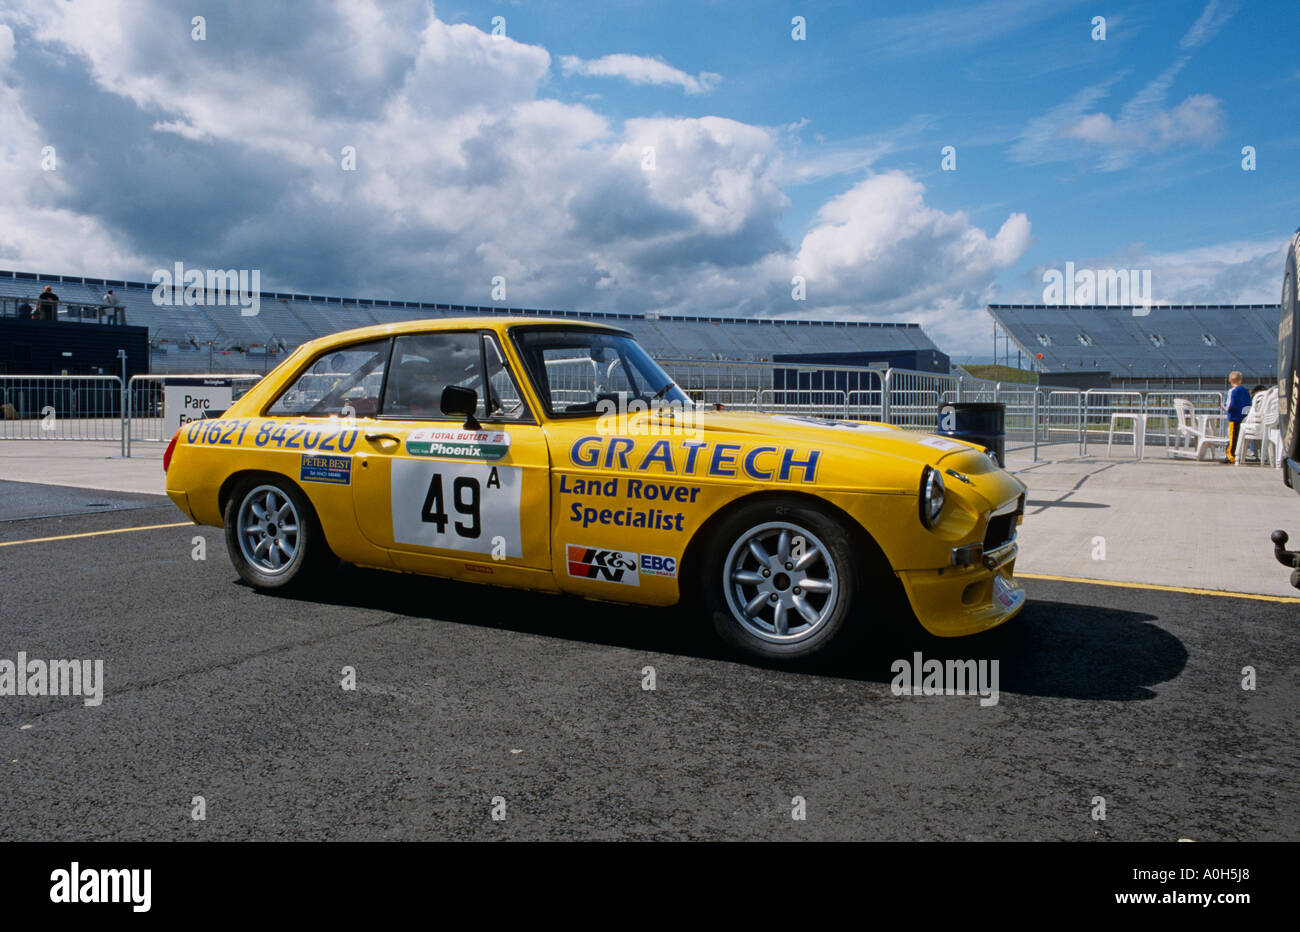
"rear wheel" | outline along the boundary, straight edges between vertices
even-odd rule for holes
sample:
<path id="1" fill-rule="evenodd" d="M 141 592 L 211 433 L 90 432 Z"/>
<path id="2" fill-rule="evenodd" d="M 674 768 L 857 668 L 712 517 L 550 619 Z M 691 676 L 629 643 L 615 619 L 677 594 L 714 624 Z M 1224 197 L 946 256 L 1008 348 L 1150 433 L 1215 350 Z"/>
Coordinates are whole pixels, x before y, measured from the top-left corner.
<path id="1" fill-rule="evenodd" d="M 1287 260 L 1281 302 L 1282 309 L 1279 333 L 1279 361 L 1278 368 L 1280 409 L 1283 415 L 1281 425 L 1283 455 L 1293 460 L 1300 460 L 1300 300 L 1297 264 L 1300 260 L 1300 233 L 1296 234 L 1291 243 Z"/>
<path id="2" fill-rule="evenodd" d="M 295 587 L 320 576 L 337 565 L 337 558 L 329 549 L 314 511 L 303 493 L 293 483 L 278 477 L 256 477 L 240 482 L 227 502 L 224 518 L 227 548 L 237 572 L 248 584 L 261 589 L 283 589 Z"/>
<path id="3" fill-rule="evenodd" d="M 731 646 L 764 659 L 791 659 L 807 656 L 826 648 L 839 635 L 850 612 L 859 585 L 849 533 L 839 521 L 815 507 L 796 499 L 766 500 L 742 507 L 720 524 L 710 541 L 703 575 L 704 599 L 718 634 Z"/>

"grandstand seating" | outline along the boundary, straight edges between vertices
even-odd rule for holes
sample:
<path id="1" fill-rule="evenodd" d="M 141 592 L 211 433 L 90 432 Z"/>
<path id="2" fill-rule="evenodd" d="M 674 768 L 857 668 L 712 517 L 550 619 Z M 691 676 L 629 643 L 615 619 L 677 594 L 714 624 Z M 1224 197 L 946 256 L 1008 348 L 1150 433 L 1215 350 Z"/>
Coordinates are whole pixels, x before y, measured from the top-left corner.
<path id="1" fill-rule="evenodd" d="M 128 323 L 149 327 L 154 372 L 236 371 L 257 372 L 274 365 L 283 354 L 266 355 L 266 348 L 283 344 L 288 351 L 313 338 L 370 324 L 483 314 L 555 317 L 602 321 L 631 331 L 652 355 L 665 359 L 769 361 L 774 354 L 872 352 L 895 350 L 938 350 L 917 324 L 627 314 L 472 306 L 263 292 L 257 316 L 243 317 L 238 306 L 153 304 L 153 286 L 146 283 L 5 271 L 0 271 L 0 296 L 34 298 L 48 283 L 63 301 L 97 303 L 110 286 L 125 307 Z"/>
<path id="2" fill-rule="evenodd" d="M 1237 305 L 1197 305 L 1154 305 L 1149 309 L 1120 306 L 989 305 L 988 309 L 998 325 L 1031 360 L 1042 354 L 1037 366 L 1045 378 L 1051 374 L 1108 371 L 1114 379 L 1176 381 L 1196 380 L 1202 377 L 1220 379 L 1234 368 L 1243 372 L 1248 382 L 1270 381 L 1276 377 L 1278 306 L 1261 304 Z"/>

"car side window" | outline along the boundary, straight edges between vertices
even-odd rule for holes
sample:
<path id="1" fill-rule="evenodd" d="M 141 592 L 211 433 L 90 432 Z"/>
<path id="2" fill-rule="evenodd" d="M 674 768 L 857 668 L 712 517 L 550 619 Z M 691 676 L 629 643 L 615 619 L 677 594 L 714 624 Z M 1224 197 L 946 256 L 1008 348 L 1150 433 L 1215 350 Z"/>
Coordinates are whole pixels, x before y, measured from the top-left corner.
<path id="1" fill-rule="evenodd" d="M 416 419 L 442 418 L 440 403 L 443 390 L 450 385 L 473 389 L 478 393 L 478 418 L 486 420 L 518 420 L 528 417 L 527 407 L 494 339 L 478 332 L 448 332 L 398 336 L 394 346 L 391 373 L 383 400 L 382 416 Z M 486 359 L 489 391 L 484 391 L 483 364 Z"/>
<path id="2" fill-rule="evenodd" d="M 529 411 L 515 380 L 494 337 L 484 334 L 486 356 L 493 409 L 487 416 L 492 419 L 525 420 L 529 418 Z"/>
<path id="3" fill-rule="evenodd" d="M 381 386 L 390 351 L 390 340 L 386 338 L 324 352 L 315 359 L 308 367 L 273 403 L 267 411 L 268 416 L 314 417 L 344 416 L 367 417 L 377 414 Z"/>

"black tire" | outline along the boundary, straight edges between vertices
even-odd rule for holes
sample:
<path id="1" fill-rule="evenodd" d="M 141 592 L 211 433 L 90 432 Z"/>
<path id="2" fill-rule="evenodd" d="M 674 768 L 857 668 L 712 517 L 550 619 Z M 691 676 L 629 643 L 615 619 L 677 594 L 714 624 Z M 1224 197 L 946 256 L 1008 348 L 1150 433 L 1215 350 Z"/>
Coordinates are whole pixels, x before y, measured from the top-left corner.
<path id="1" fill-rule="evenodd" d="M 702 604 L 720 638 L 734 649 L 764 660 L 792 660 L 818 653 L 839 639 L 853 609 L 862 578 L 854 559 L 852 535 L 839 519 L 824 510 L 799 498 L 763 499 L 741 507 L 723 519 L 707 540 L 699 583 Z M 758 537 L 759 550 L 769 556 L 768 573 L 759 580 L 763 565 L 747 543 Z M 787 561 L 780 558 L 781 529 L 790 532 Z M 815 623 L 789 605 L 800 601 L 818 616 Z M 811 562 L 793 559 L 800 554 L 796 536 L 804 537 L 803 553 Z M 825 595 L 811 585 L 829 581 L 833 590 Z M 750 615 L 740 606 L 757 604 L 761 598 L 767 600 Z M 777 616 L 778 606 L 783 606 L 784 634 Z M 740 577 L 754 582 L 738 582 Z"/>
<path id="2" fill-rule="evenodd" d="M 1281 303 L 1281 316 L 1279 330 L 1279 359 L 1278 368 L 1282 442 L 1282 454 L 1289 459 L 1300 461 L 1300 291 L 1300 278 L 1297 266 L 1300 261 L 1300 231 L 1291 241 L 1287 257 Z M 1289 470 L 1284 469 L 1284 475 L 1290 485 Z"/>
<path id="3" fill-rule="evenodd" d="M 256 475 L 240 480 L 229 497 L 224 512 L 225 536 L 229 556 L 240 577 L 256 589 L 271 591 L 288 591 L 322 579 L 338 565 L 338 559 L 329 548 L 315 512 L 305 494 L 292 482 L 280 476 Z M 290 506 L 288 511 L 282 505 L 265 521 L 255 522 L 266 526 L 257 534 L 245 534 L 242 542 L 239 528 L 241 513 L 246 517 L 255 516 L 259 504 L 265 514 L 268 494 L 273 505 L 283 502 Z M 296 517 L 292 525 L 275 523 L 275 517 Z M 263 551 L 254 542 L 266 539 L 273 545 Z M 277 554 L 283 562 L 279 568 L 270 566 Z"/>

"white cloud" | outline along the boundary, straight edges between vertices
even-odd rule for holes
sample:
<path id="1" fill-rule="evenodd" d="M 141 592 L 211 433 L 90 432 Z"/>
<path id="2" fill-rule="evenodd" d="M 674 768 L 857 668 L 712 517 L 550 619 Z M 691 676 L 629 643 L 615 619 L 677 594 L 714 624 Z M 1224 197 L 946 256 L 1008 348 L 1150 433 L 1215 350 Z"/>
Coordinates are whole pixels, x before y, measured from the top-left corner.
<path id="1" fill-rule="evenodd" d="M 139 269 L 143 260 L 111 228 L 96 217 L 62 206 L 73 183 L 68 174 L 72 166 L 60 161 L 59 147 L 54 147 L 50 171 L 43 168 L 44 150 L 52 141 L 24 109 L 16 90 L 0 83 L 0 126 L 4 126 L 4 139 L 0 147 L 0 256 L 11 269 Z M 6 35 L 12 41 L 12 32 L 0 26 L 0 69 L 3 65 Z"/>
<path id="2" fill-rule="evenodd" d="M 681 87 L 687 94 L 700 94 L 711 90 L 721 81 L 721 75 L 709 72 L 701 72 L 694 76 L 670 65 L 659 59 L 621 53 L 617 53 L 590 60 L 586 60 L 573 56 L 563 56 L 560 60 L 561 69 L 566 76 L 574 74 L 597 77 L 618 77 L 639 85 L 673 85 Z"/>
<path id="3" fill-rule="evenodd" d="M 1153 272 L 1153 297 L 1164 303 L 1277 303 L 1279 299 L 1288 237 L 1283 233 L 1274 239 L 1228 242 L 1170 252 L 1159 252 L 1137 257 L 1137 261 L 1146 261 Z"/>
<path id="4" fill-rule="evenodd" d="M 1015 262 L 1028 244 L 1029 220 L 1015 213 L 991 236 L 960 214 L 928 207 L 922 186 L 900 171 L 871 176 L 826 203 L 797 247 L 782 235 L 780 223 L 790 204 L 782 186 L 793 178 L 787 132 L 719 117 L 629 119 L 616 126 L 592 107 L 542 97 L 551 63 L 547 50 L 437 19 L 423 3 L 317 5 L 292 24 L 270 21 L 232 37 L 223 32 L 232 20 L 209 19 L 207 45 L 190 41 L 188 18 L 139 0 L 104 0 L 77 13 L 33 0 L 22 7 L 19 37 L 59 51 L 78 66 L 56 73 L 80 109 L 48 109 L 40 122 L 21 109 L 19 91 L 0 78 L 0 114 L 15 146 L 0 149 L 0 263 L 16 268 L 140 279 L 182 257 L 190 265 L 261 268 L 266 288 L 488 303 L 492 278 L 502 274 L 511 306 L 922 320 L 941 338 L 960 337 L 998 271 Z M 86 144 L 88 114 L 112 107 L 113 158 Z M 83 145 L 48 175 L 36 167 L 40 144 L 59 135 Z M 803 172 L 823 178 L 866 162 L 864 141 Z M 790 280 L 795 273 L 808 277 L 808 301 L 792 302 Z M 342 172 L 338 155 L 345 144 L 357 147 L 357 171 Z M 235 22 L 270 14 L 255 0 L 248 0 Z M 143 219 L 136 204 L 151 197 L 170 206 Z M 359 18 L 372 35 L 341 35 L 340 24 Z M 654 168 L 644 168 L 645 149 L 654 150 Z"/>
<path id="5" fill-rule="evenodd" d="M 971 224 L 964 212 L 945 213 L 924 203 L 924 186 L 898 170 L 866 178 L 846 192 L 824 204 L 793 261 L 794 273 L 806 277 L 810 305 L 821 307 L 823 312 L 863 319 L 907 319 L 925 323 L 932 336 L 949 341 L 966 341 L 985 327 L 978 310 L 986 303 L 992 277 L 1016 264 L 1030 244 L 1031 223 L 1023 213 L 1011 213 L 993 237 Z"/>
<path id="6" fill-rule="evenodd" d="M 873 58 L 896 58 L 941 54 L 1003 38 L 1030 27 L 1060 12 L 1063 6 L 1077 5 L 1079 0 L 1069 0 L 1064 4 L 1059 0 L 983 0 L 943 5 L 920 12 L 891 17 L 873 17 L 855 38 L 855 45 L 863 54 Z"/>
<path id="7" fill-rule="evenodd" d="M 1209 94 L 1191 94 L 1173 107 L 1164 106 L 1169 89 L 1188 59 L 1183 58 L 1142 87 L 1120 110 L 1116 118 L 1094 108 L 1108 95 L 1111 86 L 1121 74 L 1103 83 L 1083 88 L 1067 101 L 1028 123 L 1007 153 L 1015 161 L 1035 163 L 1073 160 L 1096 155 L 1101 170 L 1112 171 L 1130 166 L 1142 154 L 1159 152 L 1183 145 L 1210 145 L 1222 137 L 1226 125 L 1221 100 Z M 1088 146 L 1082 151 L 1072 141 L 1084 142 Z"/>
<path id="8" fill-rule="evenodd" d="M 1290 237 L 1283 230 L 1274 238 L 1230 241 L 1171 251 L 1151 251 L 1142 243 L 1130 244 L 1108 254 L 1086 257 L 1062 257 L 1027 273 L 1021 286 L 1003 295 L 999 300 L 1010 303 L 1041 303 L 1043 290 L 1042 275 L 1047 268 L 1062 269 L 1068 259 L 1078 269 L 1151 270 L 1152 300 L 1157 304 L 1226 303 L 1259 303 L 1274 304 L 1279 301 L 1285 256 Z"/>
<path id="9" fill-rule="evenodd" d="M 1198 48 L 1208 43 L 1221 29 L 1235 12 L 1237 4 L 1233 2 L 1221 2 L 1221 0 L 1209 0 L 1199 16 L 1180 41 L 1180 47 L 1187 49 Z"/>
<path id="10" fill-rule="evenodd" d="M 5 69 L 13 59 L 14 55 L 15 41 L 13 31 L 8 25 L 0 24 L 0 70 Z"/>

